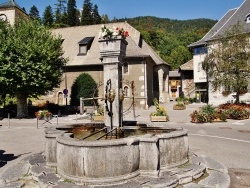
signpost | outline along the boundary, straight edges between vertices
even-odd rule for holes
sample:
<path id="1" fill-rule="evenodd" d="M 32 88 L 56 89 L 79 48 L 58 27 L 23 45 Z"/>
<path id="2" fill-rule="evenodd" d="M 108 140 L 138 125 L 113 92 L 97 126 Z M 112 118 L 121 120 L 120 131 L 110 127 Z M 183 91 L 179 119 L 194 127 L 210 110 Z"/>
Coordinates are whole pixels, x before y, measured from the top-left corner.
<path id="1" fill-rule="evenodd" d="M 68 89 L 64 89 L 63 91 L 64 97 L 66 101 L 66 107 L 67 105 L 67 101 L 68 93 Z"/>

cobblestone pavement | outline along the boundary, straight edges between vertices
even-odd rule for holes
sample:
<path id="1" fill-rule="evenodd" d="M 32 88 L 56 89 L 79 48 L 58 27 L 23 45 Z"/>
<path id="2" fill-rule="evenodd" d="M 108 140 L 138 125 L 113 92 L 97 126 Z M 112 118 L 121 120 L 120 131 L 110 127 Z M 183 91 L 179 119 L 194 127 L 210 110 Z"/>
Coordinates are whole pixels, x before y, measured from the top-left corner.
<path id="1" fill-rule="evenodd" d="M 37 125 L 37 119 L 3 119 L 0 123 L 1 127 L 0 128 L 0 176 L 5 172 L 12 167 L 17 165 L 25 159 L 25 158 L 43 151 L 45 147 L 44 130 L 47 127 L 59 125 L 64 125 L 76 123 L 82 123 L 91 122 L 89 116 L 76 114 L 64 117 L 55 117 L 51 120 L 51 124 L 47 123 L 42 125 L 43 121 L 39 121 Z M 170 117 L 170 121 L 166 123 L 150 122 L 150 113 L 154 111 L 156 107 L 152 107 L 147 110 L 136 110 L 134 114 L 132 110 L 124 115 L 124 120 L 134 120 L 144 122 L 149 122 L 150 126 L 177 126 L 182 127 L 186 125 L 191 125 L 190 120 L 189 114 L 194 110 L 205 104 L 194 104 L 188 105 L 187 110 L 178 111 L 172 110 L 173 102 L 168 104 L 161 104 L 166 107 Z M 229 174 L 231 178 L 232 183 L 231 188 L 238 187 L 250 187 L 250 167 L 246 165 L 246 169 L 241 169 L 235 168 L 229 169 Z M 29 182 L 31 187 L 36 186 L 30 180 Z M 220 126 L 224 126 L 223 122 Z M 226 123 L 225 126 L 228 127 Z M 237 122 L 233 122 L 236 124 Z"/>

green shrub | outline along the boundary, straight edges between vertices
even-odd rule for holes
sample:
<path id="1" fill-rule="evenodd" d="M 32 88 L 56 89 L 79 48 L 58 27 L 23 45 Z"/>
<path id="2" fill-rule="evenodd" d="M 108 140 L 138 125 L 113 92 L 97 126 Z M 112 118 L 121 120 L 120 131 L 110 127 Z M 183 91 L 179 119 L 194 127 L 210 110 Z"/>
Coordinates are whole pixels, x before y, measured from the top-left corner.
<path id="1" fill-rule="evenodd" d="M 212 122 L 217 119 L 219 119 L 221 121 L 226 121 L 227 117 L 226 113 L 222 110 L 214 108 L 212 105 L 205 105 L 207 106 L 203 106 L 200 110 L 195 110 L 191 115 L 190 113 L 191 121 L 194 122 L 203 123 L 208 122 Z"/>
<path id="2" fill-rule="evenodd" d="M 97 83 L 94 80 L 89 74 L 85 73 L 84 73 L 80 75 L 79 75 L 73 84 L 71 88 L 71 99 L 70 104 L 73 106 L 79 106 L 80 104 L 80 97 L 89 98 L 96 97 L 98 96 L 98 92 L 95 92 L 95 91 L 97 87 Z M 88 106 L 95 104 L 90 100 L 87 101 L 84 101 L 84 104 Z M 94 94 L 95 93 L 95 96 L 93 96 Z"/>
<path id="3" fill-rule="evenodd" d="M 226 110 L 226 112 L 228 116 L 229 119 L 235 119 L 237 120 L 249 118 L 249 114 L 250 114 L 248 109 L 245 108 L 240 106 L 231 106 L 230 108 Z"/>

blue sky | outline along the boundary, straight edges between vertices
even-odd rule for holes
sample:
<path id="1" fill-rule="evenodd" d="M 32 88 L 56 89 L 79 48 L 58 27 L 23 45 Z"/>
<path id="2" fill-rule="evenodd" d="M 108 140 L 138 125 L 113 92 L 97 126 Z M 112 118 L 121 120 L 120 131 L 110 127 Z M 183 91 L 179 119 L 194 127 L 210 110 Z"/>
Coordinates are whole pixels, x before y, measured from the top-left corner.
<path id="1" fill-rule="evenodd" d="M 100 15 L 107 14 L 109 19 L 118 18 L 129 18 L 139 16 L 154 16 L 164 18 L 168 18 L 172 19 L 183 20 L 201 18 L 219 19 L 230 9 L 235 8 L 241 5 L 244 0 L 127 0 L 123 1 L 117 0 L 92 0 L 92 3 L 98 5 Z M 38 9 L 41 16 L 46 6 L 50 5 L 54 8 L 58 0 L 15 0 L 21 7 L 25 7 L 26 11 L 29 12 L 31 6 L 35 5 Z M 83 4 L 84 0 L 76 0 L 77 4 L 77 8 L 81 9 Z M 1 3 L 8 1 L 9 0 L 0 0 Z"/>

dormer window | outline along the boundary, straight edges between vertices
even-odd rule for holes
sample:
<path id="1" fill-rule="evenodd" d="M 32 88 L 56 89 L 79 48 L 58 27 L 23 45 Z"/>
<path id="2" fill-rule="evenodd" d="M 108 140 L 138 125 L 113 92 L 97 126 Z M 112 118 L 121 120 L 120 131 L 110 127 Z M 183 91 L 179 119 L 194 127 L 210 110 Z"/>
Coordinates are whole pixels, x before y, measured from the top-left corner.
<path id="1" fill-rule="evenodd" d="M 94 37 L 85 37 L 85 38 L 78 42 L 79 46 L 79 51 L 78 55 L 86 55 L 88 50 L 89 50 L 91 46 L 94 39 Z"/>
<path id="2" fill-rule="evenodd" d="M 250 12 L 246 17 L 246 23 L 250 23 Z"/>

